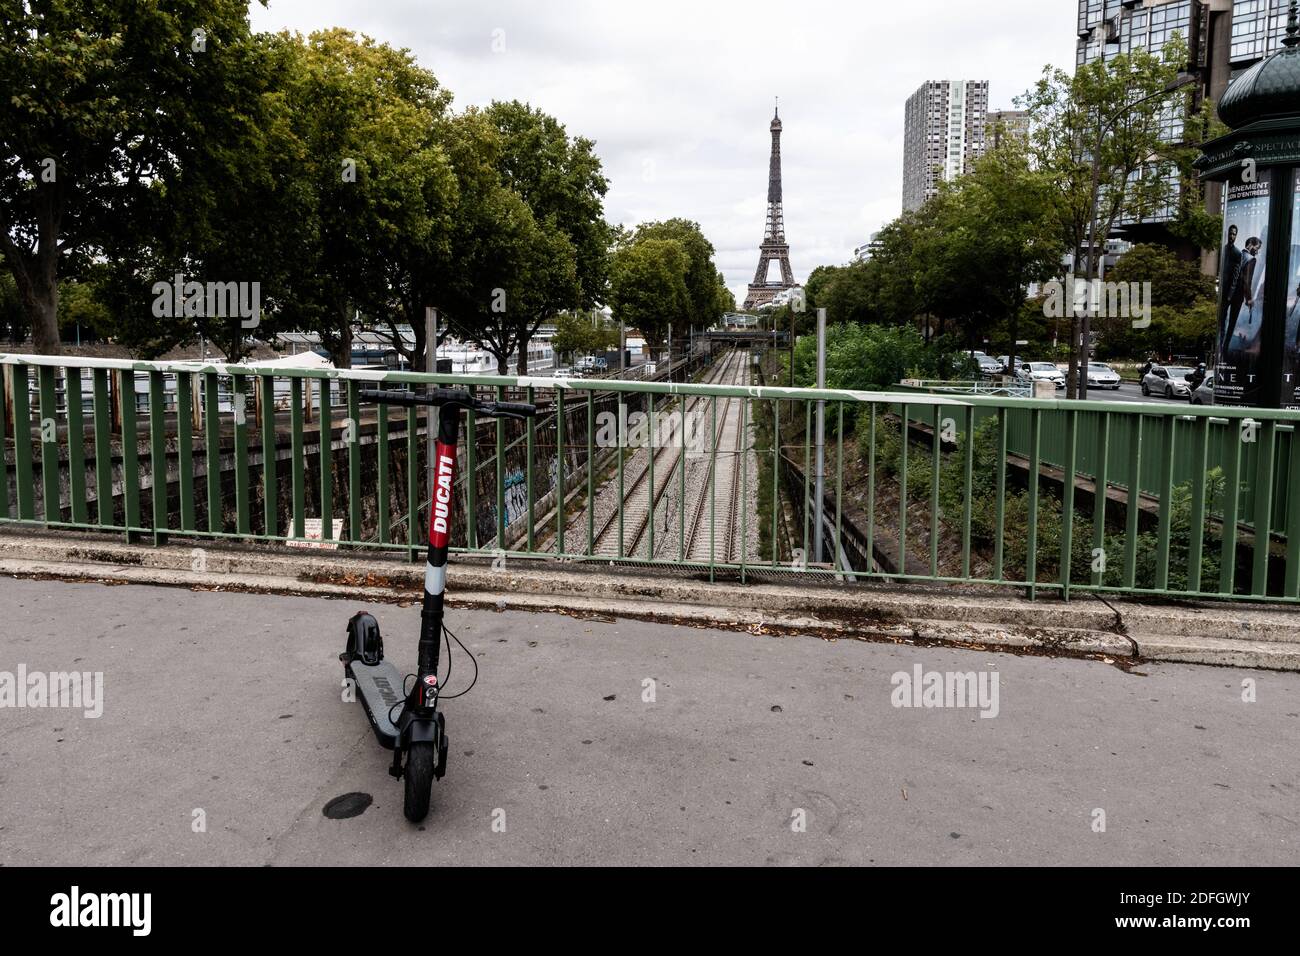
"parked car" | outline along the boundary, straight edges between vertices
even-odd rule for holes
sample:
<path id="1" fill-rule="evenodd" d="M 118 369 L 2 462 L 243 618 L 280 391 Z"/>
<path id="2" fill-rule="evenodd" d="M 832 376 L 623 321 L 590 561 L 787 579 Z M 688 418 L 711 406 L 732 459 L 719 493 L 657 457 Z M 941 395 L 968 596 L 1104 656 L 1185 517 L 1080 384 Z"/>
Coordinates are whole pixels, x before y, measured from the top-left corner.
<path id="1" fill-rule="evenodd" d="M 992 357 L 982 353 L 975 353 L 974 357 L 978 365 L 979 374 L 986 376 L 998 376 L 1004 373 L 1004 367 L 1002 363 Z"/>
<path id="2" fill-rule="evenodd" d="M 1197 388 L 1192 391 L 1190 403 L 1194 405 L 1214 405 L 1214 377 L 1212 372 L 1205 378 Z"/>
<path id="3" fill-rule="evenodd" d="M 1189 397 L 1192 390 L 1187 378 L 1195 370 L 1189 367 L 1153 365 L 1141 380 L 1141 391 L 1144 396 L 1157 394 L 1169 399 Z"/>
<path id="4" fill-rule="evenodd" d="M 1118 391 L 1121 383 L 1121 376 L 1108 365 L 1100 362 L 1089 362 L 1087 370 L 1087 381 L 1089 388 L 1106 388 Z"/>
<path id="5" fill-rule="evenodd" d="M 1063 389 L 1066 385 L 1066 376 L 1055 364 L 1048 362 L 1025 362 L 1020 364 L 1017 374 L 1018 379 L 1025 382 L 1044 381 L 1052 381 L 1057 389 Z"/>

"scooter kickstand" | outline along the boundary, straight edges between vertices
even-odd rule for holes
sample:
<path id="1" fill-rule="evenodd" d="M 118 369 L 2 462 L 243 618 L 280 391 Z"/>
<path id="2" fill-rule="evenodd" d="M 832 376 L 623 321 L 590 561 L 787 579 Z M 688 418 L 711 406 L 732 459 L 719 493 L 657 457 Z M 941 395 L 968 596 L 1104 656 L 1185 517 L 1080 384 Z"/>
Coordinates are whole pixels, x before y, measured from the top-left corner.
<path id="1" fill-rule="evenodd" d="M 401 754 L 402 752 L 400 746 L 395 746 L 393 752 L 393 761 L 388 770 L 389 774 L 397 779 L 401 779 L 403 772 Z"/>

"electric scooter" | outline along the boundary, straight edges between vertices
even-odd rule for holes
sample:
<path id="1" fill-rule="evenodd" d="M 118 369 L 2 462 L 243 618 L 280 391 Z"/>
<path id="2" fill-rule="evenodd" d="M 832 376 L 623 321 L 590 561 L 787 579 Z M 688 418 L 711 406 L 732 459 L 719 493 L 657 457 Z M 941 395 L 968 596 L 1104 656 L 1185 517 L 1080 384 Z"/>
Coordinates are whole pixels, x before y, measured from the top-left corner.
<path id="1" fill-rule="evenodd" d="M 449 538 L 452 522 L 457 445 L 462 409 L 470 409 L 485 416 L 527 418 L 537 413 L 535 405 L 478 400 L 464 389 L 431 388 L 423 392 L 361 389 L 361 400 L 405 406 L 435 406 L 441 409 L 438 432 L 432 455 L 435 466 L 416 673 L 414 683 L 407 691 L 403 675 L 385 658 L 378 621 L 368 612 L 359 612 L 348 621 L 346 650 L 339 656 L 381 746 L 394 752 L 389 774 L 405 781 L 404 814 L 412 822 L 420 822 L 428 813 L 433 779 L 442 779 L 446 769 L 448 745 L 444 714 L 439 710 L 439 650 L 444 634 L 443 611 Z"/>

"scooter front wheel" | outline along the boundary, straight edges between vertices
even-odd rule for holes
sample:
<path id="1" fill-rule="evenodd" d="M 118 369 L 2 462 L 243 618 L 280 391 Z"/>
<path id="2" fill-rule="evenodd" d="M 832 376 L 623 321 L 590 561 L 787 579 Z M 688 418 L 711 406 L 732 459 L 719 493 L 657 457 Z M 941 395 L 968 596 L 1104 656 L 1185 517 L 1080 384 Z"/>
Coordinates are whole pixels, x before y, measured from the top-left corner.
<path id="1" fill-rule="evenodd" d="M 436 746 L 431 742 L 414 742 L 409 747 L 406 767 L 404 772 L 405 786 L 404 813 L 408 820 L 417 823 L 424 819 L 429 810 L 432 784 L 437 760 Z"/>

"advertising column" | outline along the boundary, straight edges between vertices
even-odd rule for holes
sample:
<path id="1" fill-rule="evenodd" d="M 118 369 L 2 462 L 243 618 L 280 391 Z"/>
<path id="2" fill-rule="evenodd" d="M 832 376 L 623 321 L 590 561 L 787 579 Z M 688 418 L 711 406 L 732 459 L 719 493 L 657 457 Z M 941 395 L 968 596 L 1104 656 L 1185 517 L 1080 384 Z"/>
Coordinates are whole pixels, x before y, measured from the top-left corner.
<path id="1" fill-rule="evenodd" d="M 1289 408 L 1300 408 L 1300 170 L 1293 170 L 1293 191 L 1290 239 L 1286 285 L 1284 356 L 1282 406 Z"/>
<path id="2" fill-rule="evenodd" d="M 1261 373 L 1261 351 L 1267 341 L 1264 326 L 1265 251 L 1268 246 L 1268 230 L 1271 176 L 1268 170 L 1260 170 L 1255 182 L 1232 183 L 1228 186 L 1225 210 L 1220 279 L 1218 356 L 1215 368 L 1215 403 L 1225 405 L 1257 405 L 1266 389 Z"/>

